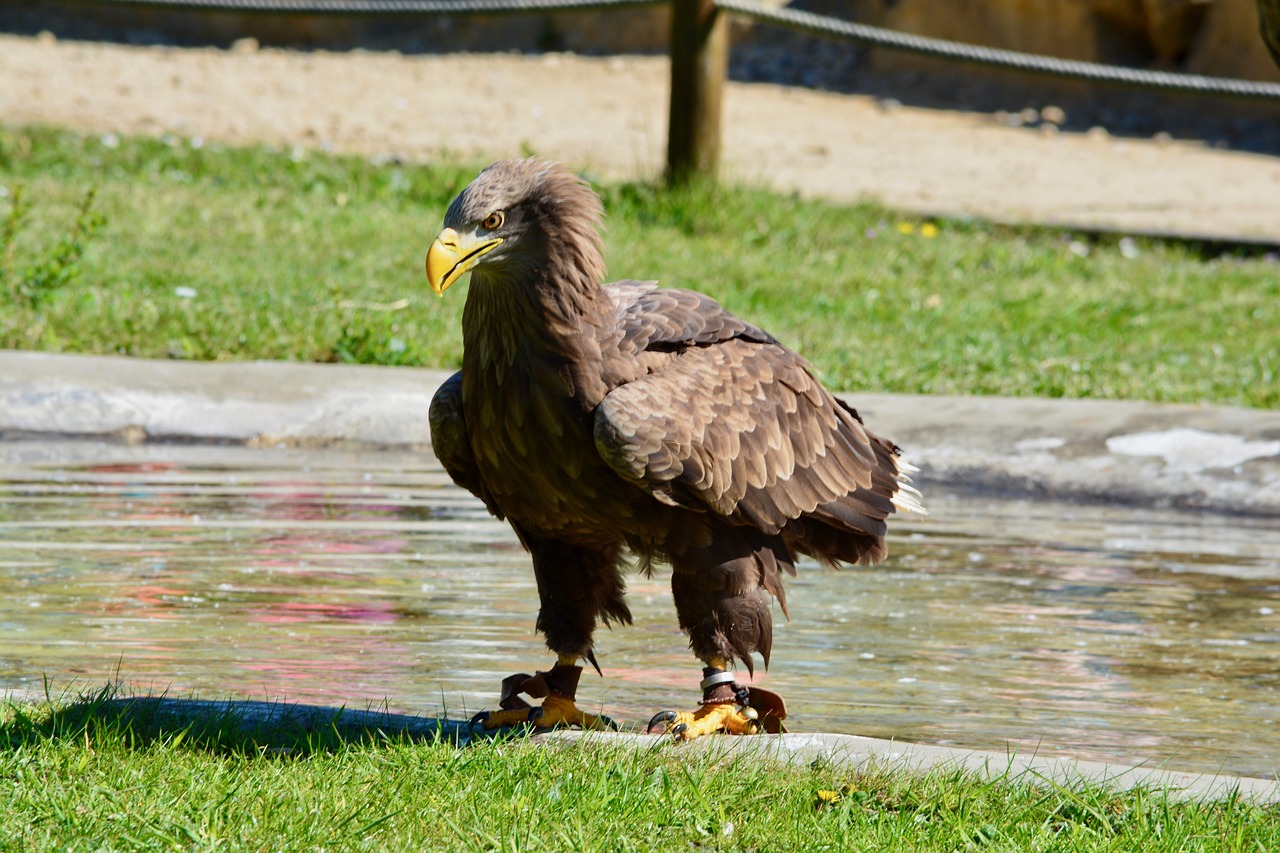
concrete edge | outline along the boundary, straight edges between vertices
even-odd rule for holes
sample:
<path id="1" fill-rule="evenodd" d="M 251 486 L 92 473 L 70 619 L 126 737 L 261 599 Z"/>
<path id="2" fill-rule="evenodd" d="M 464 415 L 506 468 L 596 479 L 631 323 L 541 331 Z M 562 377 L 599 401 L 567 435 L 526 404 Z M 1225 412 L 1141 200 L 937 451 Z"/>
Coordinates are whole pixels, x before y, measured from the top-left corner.
<path id="1" fill-rule="evenodd" d="M 858 409 L 874 432 L 893 438 L 920 468 L 919 479 L 924 485 L 1025 497 L 1093 501 L 1155 507 L 1280 516 L 1280 411 L 1119 401 L 866 394 L 841 395 Z M 0 350 L 0 440 L 80 438 L 117 442 L 227 443 L 252 447 L 346 447 L 430 450 L 427 412 L 431 395 L 450 372 L 442 370 L 271 362 L 207 363 Z"/>
<path id="2" fill-rule="evenodd" d="M 1084 784 L 1123 790 L 1142 788 L 1162 793 L 1174 800 L 1213 801 L 1238 796 L 1259 803 L 1280 803 L 1280 781 L 1255 777 L 1179 771 L 1156 765 L 1131 765 L 1038 754 L 1013 748 L 1005 752 L 952 748 L 842 734 L 793 734 L 705 738 L 682 745 L 664 736 L 619 732 L 556 731 L 531 735 L 530 743 L 552 747 L 574 747 L 594 742 L 640 750 L 686 750 L 732 758 L 750 755 L 791 767 L 825 764 L 857 771 L 906 772 L 917 776 L 933 772 L 965 772 L 984 780 L 1072 787 Z M 465 721 L 422 717 L 385 711 L 255 700 L 204 700 L 141 696 L 105 699 L 103 711 L 133 713 L 183 728 L 196 719 L 229 714 L 248 735 L 269 727 L 303 731 L 332 730 L 347 738 L 382 733 L 421 739 L 440 737 L 464 743 L 475 737 Z M 4 701 L 43 705 L 44 695 L 8 694 Z"/>
<path id="3" fill-rule="evenodd" d="M 1087 784 L 1122 790 L 1141 788 L 1164 792 L 1174 800 L 1223 800 L 1234 794 L 1261 803 L 1280 802 L 1280 781 L 1255 777 L 1179 771 L 1163 767 L 1083 760 L 1068 756 L 1044 756 L 1011 748 L 1005 752 L 963 749 L 851 735 L 824 733 L 790 733 L 746 738 L 717 738 L 695 741 L 679 746 L 715 752 L 730 757 L 753 754 L 788 766 L 833 765 L 855 771 L 881 770 L 922 775 L 935 772 L 965 772 L 989 781 L 1072 786 Z M 653 748 L 663 742 L 651 735 L 623 733 L 564 731 L 535 736 L 550 743 L 574 743 L 592 740 L 628 744 L 638 749 Z"/>
<path id="4" fill-rule="evenodd" d="M 0 439 L 81 438 L 133 442 L 231 443 L 255 447 L 316 447 L 348 445 L 411 448 L 430 448 L 426 412 L 432 392 L 449 374 L 445 371 L 281 362 L 190 362 L 0 350 Z"/>

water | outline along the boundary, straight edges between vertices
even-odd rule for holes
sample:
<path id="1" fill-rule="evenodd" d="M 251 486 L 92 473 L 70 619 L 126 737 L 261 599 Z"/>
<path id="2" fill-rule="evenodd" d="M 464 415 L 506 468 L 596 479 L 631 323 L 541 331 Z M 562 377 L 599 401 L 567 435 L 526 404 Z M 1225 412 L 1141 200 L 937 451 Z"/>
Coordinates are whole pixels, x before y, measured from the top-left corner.
<path id="1" fill-rule="evenodd" d="M 429 454 L 314 452 L 216 447 L 0 442 L 0 689 L 75 694 L 120 679 L 131 689 L 181 697 L 270 699 L 463 717 L 491 705 L 503 675 L 550 666 L 551 658 L 532 629 L 537 597 L 526 558 L 511 532 L 451 483 Z M 931 517 L 896 523 L 890 561 L 880 568 L 832 572 L 807 563 L 788 587 L 792 623 L 778 619 L 772 669 L 757 680 L 789 698 L 793 731 L 822 730 L 1000 750 L 1004 748 L 1268 776 L 1280 769 L 1280 526 L 1274 520 L 1002 500 L 929 491 Z M 675 623 L 665 572 L 652 579 L 633 576 L 629 590 L 637 625 L 598 633 L 603 679 L 585 674 L 579 700 L 638 727 L 662 707 L 692 707 L 700 674 Z"/>

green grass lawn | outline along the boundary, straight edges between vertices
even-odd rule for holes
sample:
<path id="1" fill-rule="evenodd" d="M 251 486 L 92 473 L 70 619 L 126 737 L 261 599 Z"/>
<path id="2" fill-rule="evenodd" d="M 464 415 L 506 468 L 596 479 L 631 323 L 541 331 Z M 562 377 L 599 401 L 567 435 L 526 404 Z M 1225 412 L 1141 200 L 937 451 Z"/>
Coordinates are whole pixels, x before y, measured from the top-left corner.
<path id="1" fill-rule="evenodd" d="M 1055 229 L 1014 229 L 977 222 L 921 221 L 872 206 L 807 201 L 749 188 L 665 192 L 646 184 L 605 184 L 610 274 L 702 289 L 804 353 L 831 384 L 843 390 L 1123 398 L 1272 407 L 1280 405 L 1280 265 L 1273 256 L 1209 256 L 1188 245 L 1069 235 Z M 461 287 L 439 300 L 424 286 L 423 257 L 449 199 L 475 174 L 477 163 L 396 164 L 294 150 L 232 149 L 180 139 L 136 140 L 30 128 L 0 129 L 0 235 L 5 237 L 0 283 L 0 347 L 195 359 L 279 359 L 449 366 L 460 362 Z M 84 239 L 73 239 L 78 209 L 93 190 L 92 212 L 106 221 Z"/>
<path id="2" fill-rule="evenodd" d="M 1216 802 L 1180 802 L 1157 790 L 1118 792 L 1088 785 L 1068 789 L 1032 779 L 984 780 L 950 770 L 910 775 L 885 768 L 862 771 L 822 764 L 787 768 L 761 760 L 696 752 L 664 739 L 649 750 L 587 742 L 543 749 L 513 738 L 460 746 L 441 740 L 415 743 L 406 739 L 270 732 L 243 733 L 229 718 L 167 728 L 151 717 L 103 708 L 102 695 L 72 704 L 0 705 L 0 849 L 370 849 L 583 850 L 1190 851 L 1269 851 L 1280 849 L 1280 808 L 1228 797 Z"/>

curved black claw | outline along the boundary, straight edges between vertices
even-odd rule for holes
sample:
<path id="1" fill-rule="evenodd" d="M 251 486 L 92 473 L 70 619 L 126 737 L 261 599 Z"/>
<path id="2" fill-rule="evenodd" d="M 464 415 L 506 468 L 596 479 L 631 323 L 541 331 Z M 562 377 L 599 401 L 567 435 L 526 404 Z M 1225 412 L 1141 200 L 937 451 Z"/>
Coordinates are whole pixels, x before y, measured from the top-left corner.
<path id="1" fill-rule="evenodd" d="M 621 731 L 621 725 L 607 715 L 597 715 L 597 719 L 610 731 Z"/>
<path id="2" fill-rule="evenodd" d="M 469 729 L 474 732 L 493 732 L 528 725 L 536 725 L 538 719 L 541 715 L 541 708 L 534 708 L 526 710 L 522 709 L 517 712 L 504 710 L 500 711 L 482 711 L 475 714 L 468 722 Z M 488 725 L 496 716 L 501 721 L 494 725 Z"/>
<path id="3" fill-rule="evenodd" d="M 647 727 L 646 731 L 651 734 L 668 734 L 671 730 L 672 724 L 678 717 L 676 712 L 669 710 L 665 710 L 659 712 L 652 717 Z"/>

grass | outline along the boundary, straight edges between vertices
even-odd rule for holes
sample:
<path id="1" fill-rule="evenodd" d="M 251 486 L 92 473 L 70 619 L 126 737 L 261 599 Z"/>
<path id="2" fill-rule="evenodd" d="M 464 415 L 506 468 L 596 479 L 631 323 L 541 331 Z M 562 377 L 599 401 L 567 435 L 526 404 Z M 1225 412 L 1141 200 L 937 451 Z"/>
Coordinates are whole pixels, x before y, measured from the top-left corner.
<path id="1" fill-rule="evenodd" d="M 1159 791 L 1082 786 L 1071 790 L 1026 779 L 985 780 L 951 770 L 911 775 L 884 769 L 854 770 L 823 764 L 791 769 L 756 760 L 693 752 L 664 741 L 657 749 L 639 750 L 589 741 L 562 748 L 539 748 L 516 738 L 461 746 L 440 739 L 418 742 L 396 737 L 244 730 L 231 715 L 183 725 L 137 713 L 106 691 L 75 701 L 0 706 L 0 849 L 229 849 L 734 850 L 1266 851 L 1280 849 L 1280 808 L 1228 797 L 1216 802 L 1180 802 Z"/>
<path id="2" fill-rule="evenodd" d="M 1280 268 L 1273 254 L 1212 254 L 1187 244 L 1065 234 L 1061 231 L 899 216 L 876 206 L 807 201 L 740 186 L 666 193 L 645 183 L 604 184 L 611 274 L 703 289 L 805 354 L 832 386 L 847 390 L 1115 398 L 1276 408 L 1280 402 Z M 11 220 L 20 193 L 23 217 L 5 232 L 1 291 L 40 297 L 0 299 L 0 347 L 209 360 L 272 359 L 450 366 L 460 362 L 461 287 L 439 301 L 425 288 L 421 260 L 449 199 L 475 174 L 476 163 L 398 164 L 296 150 L 232 149 L 173 137 L 153 140 L 90 136 L 41 128 L 0 128 L 0 224 Z"/>

